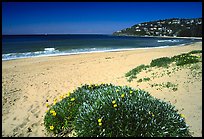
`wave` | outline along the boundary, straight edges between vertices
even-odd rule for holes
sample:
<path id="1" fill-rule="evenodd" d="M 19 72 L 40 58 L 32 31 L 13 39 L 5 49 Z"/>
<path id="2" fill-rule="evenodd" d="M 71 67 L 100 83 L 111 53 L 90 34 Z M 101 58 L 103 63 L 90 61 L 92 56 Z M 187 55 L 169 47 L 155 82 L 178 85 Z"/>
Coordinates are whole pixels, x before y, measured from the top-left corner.
<path id="1" fill-rule="evenodd" d="M 80 54 L 89 53 L 109 52 L 126 51 L 130 50 L 143 49 L 150 49 L 159 48 L 172 47 L 174 46 L 166 45 L 162 45 L 164 46 L 150 47 L 132 48 L 105 48 L 107 47 L 101 48 L 89 48 L 73 49 L 61 51 L 54 48 L 44 48 L 44 51 L 29 52 L 21 53 L 16 53 L 2 54 L 2 59 L 3 61 L 10 60 L 25 58 L 35 57 L 52 56 L 70 55 Z M 181 46 L 186 44 L 180 44 L 176 46 Z"/>
<path id="2" fill-rule="evenodd" d="M 80 54 L 89 53 L 108 52 L 122 51 L 127 50 L 133 50 L 137 48 L 123 48 L 125 49 L 121 48 L 116 49 L 108 48 L 89 48 L 77 49 L 73 49 L 69 50 L 61 51 L 51 48 L 44 48 L 44 51 L 29 52 L 21 53 L 16 53 L 2 54 L 2 59 L 3 61 L 10 60 L 26 58 L 35 57 L 52 56 L 70 55 Z"/>
<path id="3" fill-rule="evenodd" d="M 157 40 L 157 42 L 160 42 L 158 43 L 163 42 L 180 42 L 180 40 Z"/>
<path id="4" fill-rule="evenodd" d="M 27 52 L 23 53 L 16 53 L 2 54 L 2 60 L 10 60 L 24 58 L 33 57 L 42 56 L 46 56 L 51 54 L 55 54 L 59 52 L 59 50 L 55 50 L 55 48 L 44 48 L 44 51 Z"/>
<path id="5" fill-rule="evenodd" d="M 55 51 L 55 48 L 44 48 L 45 51 Z"/>

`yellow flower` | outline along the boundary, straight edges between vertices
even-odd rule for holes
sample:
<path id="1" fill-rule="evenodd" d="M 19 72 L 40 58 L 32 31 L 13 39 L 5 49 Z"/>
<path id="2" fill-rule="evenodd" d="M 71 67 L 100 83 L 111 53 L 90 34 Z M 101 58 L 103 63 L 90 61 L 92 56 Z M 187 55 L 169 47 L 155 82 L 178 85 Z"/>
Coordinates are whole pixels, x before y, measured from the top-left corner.
<path id="1" fill-rule="evenodd" d="M 116 92 L 119 92 L 118 88 L 117 90 L 116 88 Z"/>
<path id="2" fill-rule="evenodd" d="M 153 116 L 151 117 L 154 117 L 154 114 L 153 113 L 149 111 L 149 114 Z"/>
<path id="3" fill-rule="evenodd" d="M 54 126 L 50 126 L 50 130 L 53 130 L 54 128 Z"/>
<path id="4" fill-rule="evenodd" d="M 53 112 L 52 115 L 55 116 L 56 116 L 56 112 Z"/>
<path id="5" fill-rule="evenodd" d="M 123 94 L 122 93 L 121 98 L 124 98 L 125 94 Z"/>
<path id="6" fill-rule="evenodd" d="M 98 122 L 101 123 L 102 119 L 98 119 Z"/>
<path id="7" fill-rule="evenodd" d="M 69 91 L 67 94 L 67 97 L 69 97 L 71 93 Z"/>
<path id="8" fill-rule="evenodd" d="M 55 105 L 57 102 L 57 98 L 55 98 L 53 104 Z"/>
<path id="9" fill-rule="evenodd" d="M 112 104 L 115 104 L 116 103 L 115 99 L 113 102 L 112 100 Z"/>
<path id="10" fill-rule="evenodd" d="M 113 106 L 114 108 L 117 107 L 117 104 L 114 104 Z"/>
<path id="11" fill-rule="evenodd" d="M 76 98 L 71 98 L 71 101 L 74 101 L 75 99 Z"/>
<path id="12" fill-rule="evenodd" d="M 132 92 L 134 91 L 130 90 L 130 94 L 132 94 Z"/>
<path id="13" fill-rule="evenodd" d="M 53 104 L 55 105 L 57 102 L 58 101 L 54 101 Z"/>
<path id="14" fill-rule="evenodd" d="M 185 118 L 185 115 L 184 114 L 180 114 L 181 117 L 184 118 Z"/>
<path id="15" fill-rule="evenodd" d="M 50 110 L 50 114 L 54 113 L 55 111 L 54 110 Z"/>
<path id="16" fill-rule="evenodd" d="M 98 122 L 99 126 L 103 125 L 102 124 L 102 119 L 100 118 L 99 117 Z"/>
<path id="17" fill-rule="evenodd" d="M 50 114 L 53 114 L 51 115 L 56 116 L 56 112 L 54 110 L 50 110 Z"/>
<path id="18" fill-rule="evenodd" d="M 49 104 L 47 102 L 46 105 L 47 109 L 49 106 Z"/>

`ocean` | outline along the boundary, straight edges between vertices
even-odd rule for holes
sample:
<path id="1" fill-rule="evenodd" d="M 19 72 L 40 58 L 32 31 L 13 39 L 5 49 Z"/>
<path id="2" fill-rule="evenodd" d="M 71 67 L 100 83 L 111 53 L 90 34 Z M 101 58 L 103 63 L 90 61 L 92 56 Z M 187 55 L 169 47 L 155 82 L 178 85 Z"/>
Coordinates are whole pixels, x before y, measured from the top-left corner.
<path id="1" fill-rule="evenodd" d="M 14 59 L 34 57 L 47 56 L 68 55 L 86 53 L 101 52 L 114 51 L 131 50 L 141 48 L 166 47 L 170 47 L 176 45 L 182 45 L 189 44 L 194 42 L 201 41 L 194 39 L 172 38 L 150 37 L 115 36 L 111 35 L 98 35 L 94 34 L 89 35 L 74 34 L 70 35 L 2 35 L 2 60 L 10 60 Z"/>

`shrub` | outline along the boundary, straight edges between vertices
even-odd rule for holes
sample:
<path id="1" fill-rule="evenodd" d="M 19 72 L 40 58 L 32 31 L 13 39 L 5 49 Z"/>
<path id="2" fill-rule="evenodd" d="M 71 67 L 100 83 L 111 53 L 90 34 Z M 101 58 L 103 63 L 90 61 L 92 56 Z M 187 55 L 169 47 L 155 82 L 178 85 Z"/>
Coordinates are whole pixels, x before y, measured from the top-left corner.
<path id="1" fill-rule="evenodd" d="M 162 58 L 155 59 L 151 61 L 150 66 L 153 67 L 157 66 L 158 67 L 167 67 L 169 63 L 170 65 L 171 61 L 171 58 L 166 57 L 162 57 Z"/>
<path id="2" fill-rule="evenodd" d="M 193 54 L 202 53 L 202 50 L 194 50 L 188 53 L 189 54 Z"/>
<path id="3" fill-rule="evenodd" d="M 134 78 L 138 78 L 135 76 L 140 73 L 143 70 L 145 70 L 150 67 L 159 67 L 168 68 L 169 65 L 173 62 L 177 63 L 176 64 L 176 66 L 182 66 L 187 64 L 191 64 L 195 63 L 200 62 L 202 61 L 201 56 L 196 56 L 191 54 L 197 54 L 201 53 L 202 55 L 202 50 L 193 50 L 193 51 L 175 56 L 174 56 L 170 58 L 166 57 L 156 58 L 158 59 L 153 59 L 150 64 L 151 65 L 145 65 L 143 64 L 131 70 L 125 74 L 125 77 L 127 77 L 127 79 L 130 83 Z M 152 69 L 148 70 L 148 71 L 152 71 L 150 70 Z"/>
<path id="4" fill-rule="evenodd" d="M 144 77 L 146 78 L 140 79 L 137 81 L 138 83 L 144 81 L 145 81 L 145 82 L 150 80 L 150 78 L 148 77 Z"/>
<path id="5" fill-rule="evenodd" d="M 172 61 L 176 62 L 177 67 L 178 66 L 182 66 L 187 64 L 191 64 L 195 63 L 200 62 L 200 61 L 197 56 L 193 56 L 189 54 L 180 54 L 182 55 L 178 55 L 171 58 L 172 60 Z"/>
<path id="6" fill-rule="evenodd" d="M 142 82 L 142 79 L 139 79 L 137 82 L 140 83 L 138 82 Z"/>
<path id="7" fill-rule="evenodd" d="M 125 77 L 129 77 L 128 81 L 132 81 L 133 78 L 136 78 L 136 75 L 140 73 L 142 70 L 147 70 L 145 69 L 149 68 L 149 65 L 145 65 L 143 64 L 133 69 L 125 74 Z"/>
<path id="8" fill-rule="evenodd" d="M 149 81 L 151 79 L 148 77 L 144 78 L 143 77 L 143 81 Z"/>
<path id="9" fill-rule="evenodd" d="M 69 130 L 74 129 L 78 137 L 97 137 L 101 136 L 106 137 L 128 137 L 132 136 L 136 137 L 140 136 L 145 137 L 149 137 L 184 136 L 191 136 L 188 127 L 185 122 L 185 118 L 181 115 L 177 113 L 178 111 L 171 104 L 152 97 L 149 93 L 139 89 L 135 89 L 125 86 L 115 86 L 111 84 L 103 84 L 99 85 L 83 85 L 82 87 L 78 87 L 70 96 L 65 98 L 50 108 L 49 112 L 46 115 L 44 120 L 45 126 L 47 130 L 56 133 L 62 132 L 64 130 Z M 51 109 L 55 109 L 56 115 L 50 114 Z"/>

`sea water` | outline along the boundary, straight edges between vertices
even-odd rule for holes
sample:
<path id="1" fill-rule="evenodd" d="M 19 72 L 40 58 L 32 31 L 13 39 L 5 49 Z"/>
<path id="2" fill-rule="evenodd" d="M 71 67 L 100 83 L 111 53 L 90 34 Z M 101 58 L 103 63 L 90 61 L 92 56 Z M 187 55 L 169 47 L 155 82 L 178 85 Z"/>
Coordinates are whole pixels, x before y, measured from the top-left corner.
<path id="1" fill-rule="evenodd" d="M 61 35 L 2 35 L 2 60 L 10 60 L 14 59 L 34 57 L 47 56 L 67 55 L 87 53 L 100 52 L 130 50 L 141 48 L 167 47 L 170 47 L 176 45 L 183 45 L 188 44 L 199 41 L 194 39 L 171 38 L 151 37 L 144 37 L 122 36 L 118 36 L 98 34 L 85 35 L 79 34 L 74 34 L 66 35 Z"/>

